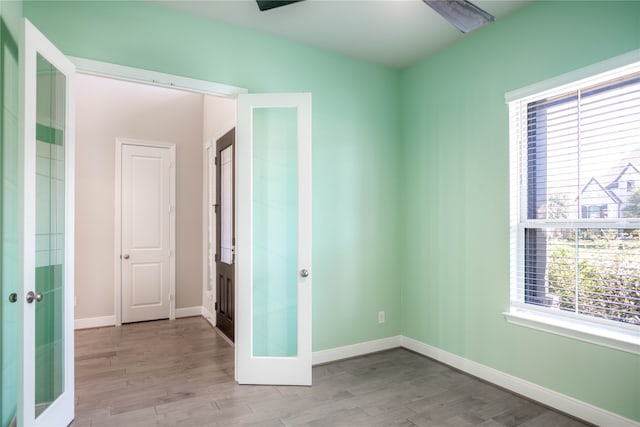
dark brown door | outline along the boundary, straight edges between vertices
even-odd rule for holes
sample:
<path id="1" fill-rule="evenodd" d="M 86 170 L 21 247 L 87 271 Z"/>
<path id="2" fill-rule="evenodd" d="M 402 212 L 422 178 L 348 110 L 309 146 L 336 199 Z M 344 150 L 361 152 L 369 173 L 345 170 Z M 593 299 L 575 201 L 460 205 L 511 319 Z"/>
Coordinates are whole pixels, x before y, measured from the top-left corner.
<path id="1" fill-rule="evenodd" d="M 234 340 L 234 319 L 235 297 L 234 275 L 235 253 L 235 223 L 234 219 L 235 191 L 234 177 L 235 173 L 235 127 L 216 142 L 216 203 L 215 207 L 216 217 L 216 253 L 215 257 L 216 265 L 216 325 L 229 339 Z"/>

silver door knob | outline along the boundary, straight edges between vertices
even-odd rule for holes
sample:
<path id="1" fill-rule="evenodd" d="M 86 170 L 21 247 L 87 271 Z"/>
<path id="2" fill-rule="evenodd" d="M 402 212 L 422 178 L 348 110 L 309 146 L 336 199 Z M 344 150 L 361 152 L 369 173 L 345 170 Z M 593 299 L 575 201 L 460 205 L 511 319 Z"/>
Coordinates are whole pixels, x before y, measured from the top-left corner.
<path id="1" fill-rule="evenodd" d="M 124 258 L 125 260 L 130 258 L 130 255 L 128 254 L 126 254 L 122 256 L 123 260 Z"/>
<path id="2" fill-rule="evenodd" d="M 300 276 L 304 278 L 308 277 L 309 275 L 309 271 L 306 269 L 301 269 L 300 272 Z"/>
<path id="3" fill-rule="evenodd" d="M 17 293 L 11 293 L 8 298 L 10 303 L 15 303 L 17 301 L 18 297 L 17 298 Z"/>
<path id="4" fill-rule="evenodd" d="M 39 292 L 37 293 L 32 292 L 34 291 L 29 291 L 26 296 L 26 299 L 27 303 L 31 304 L 34 300 L 37 302 L 41 302 L 43 299 L 43 294 Z"/>

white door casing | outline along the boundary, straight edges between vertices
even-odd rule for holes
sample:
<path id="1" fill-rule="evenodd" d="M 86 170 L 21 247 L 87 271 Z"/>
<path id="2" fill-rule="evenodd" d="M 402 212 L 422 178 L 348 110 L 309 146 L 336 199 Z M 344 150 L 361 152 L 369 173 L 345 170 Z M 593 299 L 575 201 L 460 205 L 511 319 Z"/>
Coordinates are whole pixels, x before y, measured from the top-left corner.
<path id="1" fill-rule="evenodd" d="M 175 318 L 175 158 L 175 145 L 153 142 L 118 139 L 117 148 L 117 164 L 120 158 L 120 166 L 116 172 L 119 190 L 120 208 L 116 215 L 120 219 L 116 232 L 120 237 L 120 241 L 116 243 L 116 266 L 120 267 L 120 274 L 116 277 L 122 279 L 116 286 L 121 292 L 116 292 L 116 297 L 120 296 L 121 316 L 118 323 L 122 323 L 169 318 Z"/>
<path id="2" fill-rule="evenodd" d="M 237 167 L 236 171 L 237 193 L 236 213 L 237 217 L 236 262 L 236 380 L 243 384 L 311 385 L 311 344 L 312 336 L 311 313 L 312 279 L 311 252 L 311 93 L 296 93 L 292 94 L 239 94 L 237 106 Z M 284 274 L 287 281 L 294 281 L 294 288 L 279 294 L 286 297 L 293 293 L 297 300 L 293 302 L 295 321 L 293 327 L 289 328 L 286 320 L 277 319 L 273 324 L 293 332 L 284 341 L 294 342 L 294 347 L 283 351 L 258 349 L 259 336 L 256 341 L 256 329 L 265 327 L 261 319 L 265 311 L 282 311 L 278 301 L 257 293 L 266 294 L 254 286 L 254 280 L 264 281 L 264 269 L 270 270 L 270 264 L 264 262 L 276 251 L 286 250 L 285 238 L 276 231 L 270 239 L 255 235 L 254 209 L 274 208 L 269 215 L 278 216 L 280 207 L 276 205 L 284 198 L 295 198 L 298 206 L 286 214 L 296 216 L 297 230 L 285 230 L 296 238 L 291 243 L 295 248 L 293 267 L 288 266 L 278 274 Z M 254 119 L 257 111 L 264 120 L 263 111 L 294 110 L 295 123 L 293 145 L 288 147 L 277 146 L 277 154 L 261 153 L 273 157 L 270 165 L 265 166 L 263 159 L 254 157 L 254 142 L 260 139 L 261 128 L 269 132 L 269 123 L 262 122 L 255 134 Z M 279 170 L 280 156 L 287 156 L 294 152 L 293 168 L 297 178 L 295 184 L 297 195 L 285 190 L 278 200 L 269 200 L 269 194 L 256 205 L 254 198 L 255 185 L 264 180 L 272 181 L 277 184 L 291 185 Z M 259 249 L 268 254 L 260 260 L 262 266 L 256 271 L 254 247 L 257 238 L 268 247 Z M 269 249 L 270 241 L 280 245 L 274 252 Z M 290 317 L 291 311 L 283 316 L 277 314 L 273 317 Z M 287 226 L 287 220 L 275 227 Z M 253 275 L 258 270 L 260 277 Z"/>
<path id="3" fill-rule="evenodd" d="M 23 28 L 23 47 L 20 51 L 20 75 L 22 80 L 20 90 L 21 114 L 19 162 L 22 173 L 18 192 L 21 203 L 20 243 L 21 253 L 18 289 L 19 333 L 18 398 L 17 421 L 19 426 L 67 426 L 74 417 L 74 339 L 73 335 L 74 267 L 74 166 L 75 162 L 74 129 L 74 86 L 75 66 L 25 18 Z M 51 67 L 53 74 L 44 74 L 40 79 L 49 79 L 55 91 L 45 95 L 53 106 L 56 96 L 62 117 L 48 117 L 51 122 L 48 129 L 55 142 L 42 143 L 38 161 L 36 147 L 38 115 L 42 110 L 39 102 L 38 65 L 39 61 Z M 60 288 L 36 290 L 36 269 L 41 263 L 43 268 L 61 268 Z M 51 323 L 44 326 L 56 327 L 56 331 L 50 334 L 48 343 L 37 347 L 36 328 L 43 322 L 36 319 L 36 311 L 47 306 L 53 311 L 42 312 Z M 35 211 L 37 206 L 48 208 L 52 216 L 49 228 L 36 238 L 38 216 Z M 50 401 L 37 401 L 36 396 L 44 380 L 57 390 Z M 48 364 L 56 369 L 47 380 L 47 369 L 36 365 L 36 356 L 45 354 Z M 25 298 L 28 292 L 37 292 L 35 301 L 28 303 Z M 44 196 L 42 200 L 36 201 L 36 194 Z M 41 194 L 42 189 L 51 193 Z M 64 200 L 59 206 L 54 203 Z M 41 184 L 35 185 L 38 178 Z"/>

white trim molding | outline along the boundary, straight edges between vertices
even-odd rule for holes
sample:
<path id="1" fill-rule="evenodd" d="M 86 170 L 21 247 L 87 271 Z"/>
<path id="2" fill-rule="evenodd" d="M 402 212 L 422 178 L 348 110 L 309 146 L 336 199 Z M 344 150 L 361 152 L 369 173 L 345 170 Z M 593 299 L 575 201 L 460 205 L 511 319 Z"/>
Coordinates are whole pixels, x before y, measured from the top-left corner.
<path id="1" fill-rule="evenodd" d="M 85 74 L 116 79 L 126 81 L 170 88 L 211 95 L 234 98 L 240 94 L 247 93 L 247 89 L 219 83 L 201 80 L 175 75 L 137 68 L 130 67 L 82 58 L 70 56 L 68 58 L 74 63 L 78 71 Z"/>
<path id="2" fill-rule="evenodd" d="M 175 311 L 175 318 L 181 318 L 188 317 L 199 316 L 203 315 L 203 311 L 204 307 L 200 306 L 195 306 L 191 307 L 181 308 L 176 308 Z"/>
<path id="3" fill-rule="evenodd" d="M 538 385 L 506 373 L 429 345 L 408 337 L 402 336 L 400 342 L 402 347 L 438 361 L 469 374 L 553 408 L 597 425 L 612 427 L 639 427 L 640 423 L 563 394 Z"/>
<path id="4" fill-rule="evenodd" d="M 106 316 L 87 318 L 77 318 L 74 322 L 74 330 L 113 326 L 116 326 L 116 315 L 110 315 Z M 192 317 L 201 315 L 214 326 L 210 319 L 212 315 L 205 307 L 199 306 L 193 306 L 195 307 L 176 308 L 175 313 L 176 318 Z"/>
<path id="5" fill-rule="evenodd" d="M 339 360 L 360 356 L 372 353 L 399 347 L 401 346 L 402 338 L 400 335 L 371 341 L 369 341 L 325 350 L 317 351 L 312 353 L 312 366 L 333 362 Z"/>
<path id="6" fill-rule="evenodd" d="M 79 318 L 75 319 L 74 324 L 74 328 L 75 330 L 105 327 L 115 326 L 116 322 L 115 315 L 111 315 L 109 316 L 105 316 L 89 318 Z"/>

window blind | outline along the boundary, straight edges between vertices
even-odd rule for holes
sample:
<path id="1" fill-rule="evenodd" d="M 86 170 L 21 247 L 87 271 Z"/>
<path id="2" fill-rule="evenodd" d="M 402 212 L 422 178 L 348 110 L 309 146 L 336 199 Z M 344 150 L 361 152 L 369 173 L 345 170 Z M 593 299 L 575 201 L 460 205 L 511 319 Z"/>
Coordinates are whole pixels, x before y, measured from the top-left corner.
<path id="1" fill-rule="evenodd" d="M 511 153 L 511 212 L 512 282 L 511 305 L 581 319 L 640 330 L 640 64 L 636 64 L 623 75 L 618 72 L 606 73 L 586 84 L 533 96 L 510 102 Z"/>

